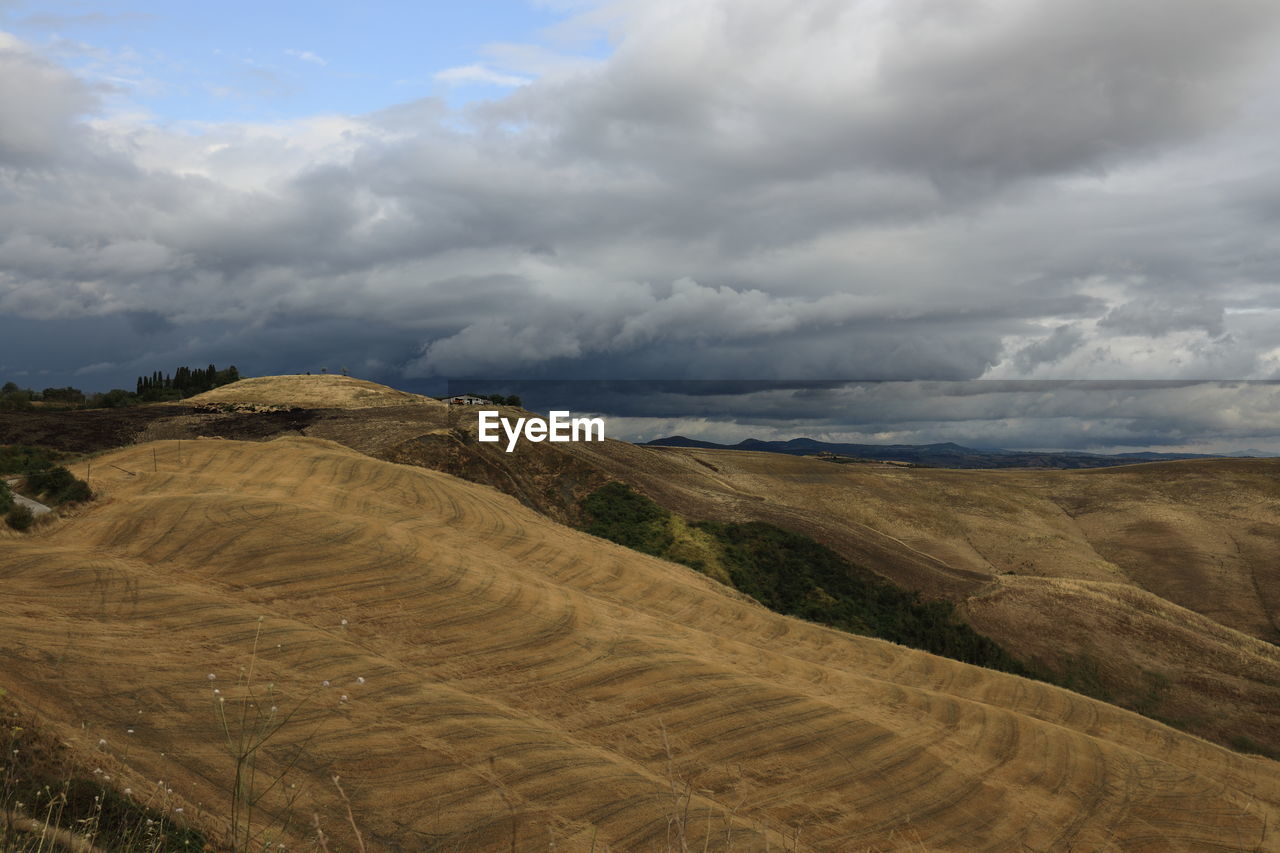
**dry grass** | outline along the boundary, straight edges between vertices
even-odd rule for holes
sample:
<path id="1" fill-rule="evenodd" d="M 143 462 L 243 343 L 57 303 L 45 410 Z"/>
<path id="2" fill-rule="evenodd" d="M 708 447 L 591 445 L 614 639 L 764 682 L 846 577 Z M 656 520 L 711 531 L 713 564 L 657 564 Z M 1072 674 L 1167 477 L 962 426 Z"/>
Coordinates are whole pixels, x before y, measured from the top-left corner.
<path id="1" fill-rule="evenodd" d="M 1280 493 L 1280 460 L 1203 460 L 1084 471 L 960 471 L 845 465 L 768 453 L 649 448 L 612 442 L 602 445 L 559 445 L 580 464 L 584 458 L 689 517 L 728 521 L 761 520 L 808 535 L 903 586 L 957 601 L 977 628 L 1016 654 L 1062 671 L 1096 664 L 1102 687 L 1112 699 L 1227 745 L 1244 738 L 1280 754 L 1280 645 Z"/>
<path id="2" fill-rule="evenodd" d="M 385 407 L 418 404 L 443 408 L 445 404 L 433 399 L 397 390 L 372 382 L 339 375 L 285 375 L 242 379 L 238 381 L 189 398 L 189 403 L 227 403 L 345 409 Z"/>
<path id="3" fill-rule="evenodd" d="M 563 528 L 495 491 L 434 472 L 378 462 L 323 440 L 291 438 L 263 443 L 184 441 L 181 466 L 170 441 L 118 451 L 93 468 L 102 499 L 78 516 L 4 544 L 0 558 L 5 597 L 0 605 L 0 683 L 88 752 L 98 743 L 140 778 L 165 779 L 181 798 L 210 810 L 226 802 L 236 767 L 209 707 L 209 673 L 236 685 L 235 661 L 253 661 L 255 683 L 270 683 L 283 709 L 320 690 L 257 754 L 258 774 L 296 779 L 297 788 L 263 796 L 258 811 L 275 819 L 290 803 L 302 817 L 286 836 L 295 847 L 315 839 L 307 819 L 318 814 L 330 849 L 557 850 L 1276 850 L 1280 803 L 1280 765 L 1231 752 L 1077 694 L 770 614 L 692 572 Z"/>

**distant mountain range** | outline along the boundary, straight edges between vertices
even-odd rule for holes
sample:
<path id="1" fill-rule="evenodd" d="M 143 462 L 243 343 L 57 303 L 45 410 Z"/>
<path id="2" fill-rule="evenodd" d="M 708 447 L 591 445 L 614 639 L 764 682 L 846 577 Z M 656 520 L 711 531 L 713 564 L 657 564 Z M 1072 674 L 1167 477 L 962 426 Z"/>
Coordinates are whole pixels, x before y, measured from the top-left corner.
<path id="1" fill-rule="evenodd" d="M 1109 455 L 1074 451 L 1050 452 L 970 448 L 952 442 L 918 445 L 885 445 L 833 443 L 806 438 L 797 438 L 786 441 L 763 441 L 751 438 L 732 445 L 715 443 L 679 436 L 672 436 L 647 442 L 651 446 L 685 447 L 727 450 L 760 451 L 804 456 L 819 455 L 833 457 L 833 461 L 894 461 L 929 467 L 981 469 L 996 468 L 1091 468 L 1133 463 L 1216 457 L 1210 454 L 1192 454 L 1143 452 Z M 1225 455 L 1236 457 L 1266 456 L 1270 454 L 1250 450 Z"/>

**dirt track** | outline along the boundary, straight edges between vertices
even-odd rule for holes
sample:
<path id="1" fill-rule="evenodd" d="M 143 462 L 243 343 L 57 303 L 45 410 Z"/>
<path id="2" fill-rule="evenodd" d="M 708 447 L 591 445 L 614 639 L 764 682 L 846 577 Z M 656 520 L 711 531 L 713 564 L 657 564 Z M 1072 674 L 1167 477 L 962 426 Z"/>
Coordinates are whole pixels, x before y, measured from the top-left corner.
<path id="1" fill-rule="evenodd" d="M 690 849 L 909 850 L 1280 850 L 1280 764 L 1238 755 L 1076 694 L 772 615 L 691 572 L 562 528 L 500 493 L 437 473 L 378 462 L 325 441 L 292 438 L 263 443 L 197 441 L 155 444 L 161 470 L 149 474 L 152 445 L 124 449 L 105 458 L 136 476 L 102 465 L 97 504 L 30 537 L 6 539 L 0 560 L 6 597 L 0 607 L 0 682 L 89 752 L 104 737 L 102 760 L 139 785 L 163 778 L 187 801 L 221 814 L 232 765 L 218 741 L 208 672 L 226 686 L 247 661 L 260 615 L 264 632 L 254 680 L 275 682 L 287 707 L 309 695 L 302 711 L 264 753 L 278 767 L 299 748 L 300 813 L 319 810 L 333 834 L 344 832 L 328 776 L 340 772 L 366 836 L 375 849 L 503 850 L 561 849 L 666 850 L 683 833 Z"/>

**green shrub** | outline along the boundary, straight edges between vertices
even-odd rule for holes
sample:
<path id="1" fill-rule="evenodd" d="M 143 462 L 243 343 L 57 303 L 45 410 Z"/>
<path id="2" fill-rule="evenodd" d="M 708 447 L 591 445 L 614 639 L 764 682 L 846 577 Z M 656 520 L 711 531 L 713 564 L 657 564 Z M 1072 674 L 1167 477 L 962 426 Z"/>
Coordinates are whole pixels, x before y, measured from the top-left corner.
<path id="1" fill-rule="evenodd" d="M 34 521 L 34 515 L 31 509 L 24 505 L 16 504 L 10 508 L 5 516 L 6 522 L 10 528 L 22 532 L 28 530 L 32 525 Z"/>
<path id="2" fill-rule="evenodd" d="M 646 497 L 634 491 L 624 483 L 612 481 L 583 499 L 582 506 L 587 522 L 585 528 L 587 532 L 641 552 L 663 557 L 674 542 L 669 523 L 670 513 Z"/>
<path id="3" fill-rule="evenodd" d="M 27 477 L 27 487 L 47 503 L 56 506 L 89 500 L 93 495 L 87 483 L 74 477 L 65 467 L 58 466 L 30 473 Z"/>

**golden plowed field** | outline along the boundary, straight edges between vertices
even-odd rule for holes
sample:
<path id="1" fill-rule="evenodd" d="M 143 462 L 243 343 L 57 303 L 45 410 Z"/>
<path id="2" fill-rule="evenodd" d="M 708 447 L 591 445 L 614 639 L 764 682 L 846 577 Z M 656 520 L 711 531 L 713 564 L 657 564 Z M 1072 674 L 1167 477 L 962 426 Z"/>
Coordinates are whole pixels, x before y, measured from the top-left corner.
<path id="1" fill-rule="evenodd" d="M 956 601 L 973 626 L 1019 657 L 1076 677 L 1110 699 L 1221 743 L 1280 751 L 1280 459 L 1225 459 L 1182 461 L 1076 471 L 1024 470 L 969 471 L 844 464 L 772 453 L 648 447 L 611 442 L 556 445 L 566 454 L 635 485 L 664 505 L 695 519 L 760 520 L 806 534 L 903 586 Z M 547 445 L 533 445 L 510 454 L 530 453 Z"/>
<path id="2" fill-rule="evenodd" d="M 189 398 L 190 403 L 221 403 L 345 409 L 383 407 L 423 404 L 443 409 L 444 404 L 437 400 L 406 392 L 368 381 L 340 375 L 281 375 L 243 379 Z"/>
<path id="3" fill-rule="evenodd" d="M 496 491 L 439 473 L 377 461 L 323 440 L 287 438 L 263 443 L 204 440 L 134 446 L 94 461 L 94 484 L 103 497 L 79 514 L 27 536 L 0 538 L 0 685 L 135 792 L 163 779 L 191 814 L 224 815 L 234 767 L 217 726 L 214 687 L 235 707 L 248 677 L 260 692 L 273 682 L 280 713 L 302 707 L 260 754 L 260 778 L 284 775 L 300 837 L 313 812 L 341 849 L 351 849 L 344 808 L 329 778 L 339 774 L 370 850 L 767 850 L 1280 850 L 1280 764 L 1240 755 L 1071 692 L 776 616 L 690 571 L 563 528 Z"/>

